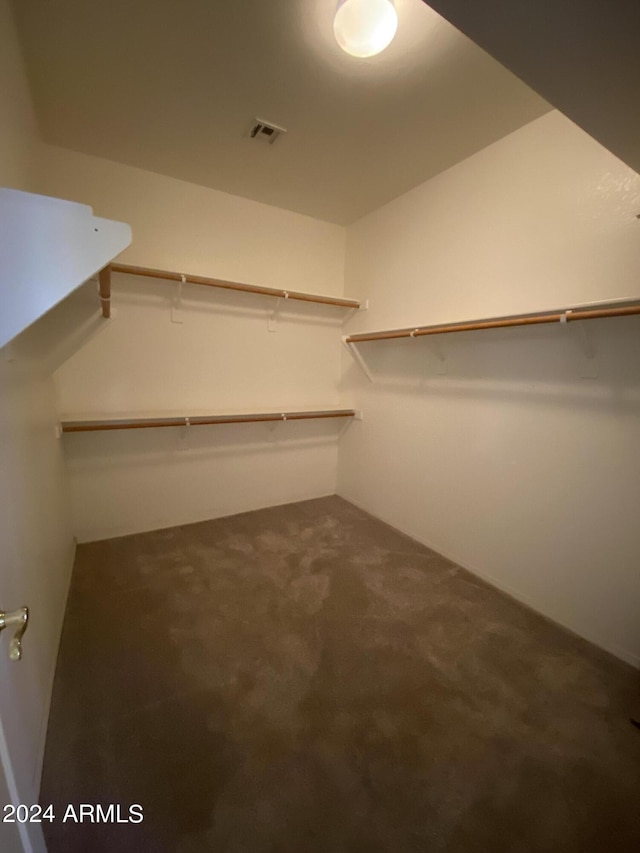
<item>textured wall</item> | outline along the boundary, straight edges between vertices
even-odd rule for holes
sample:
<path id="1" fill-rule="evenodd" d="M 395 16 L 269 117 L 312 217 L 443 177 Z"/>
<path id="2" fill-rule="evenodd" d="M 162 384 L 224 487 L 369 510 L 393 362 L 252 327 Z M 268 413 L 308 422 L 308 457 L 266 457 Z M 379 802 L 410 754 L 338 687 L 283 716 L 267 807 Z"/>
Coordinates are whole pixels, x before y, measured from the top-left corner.
<path id="1" fill-rule="evenodd" d="M 639 580 L 640 531 L 636 519 L 640 496 L 640 465 L 637 448 L 640 408 L 639 318 L 593 322 L 589 328 L 596 355 L 587 359 L 578 327 L 517 329 L 360 345 L 376 380 L 370 385 L 345 353 L 344 395 L 365 412 L 365 419 L 344 436 L 339 461 L 339 493 L 519 597 L 543 613 L 628 660 L 640 663 Z M 353 296 L 370 299 L 371 310 L 350 320 L 349 331 L 436 323 L 559 307 L 585 301 L 639 295 L 640 247 L 640 178 L 558 113 L 536 121 L 354 224 L 348 231 L 346 289 Z"/>

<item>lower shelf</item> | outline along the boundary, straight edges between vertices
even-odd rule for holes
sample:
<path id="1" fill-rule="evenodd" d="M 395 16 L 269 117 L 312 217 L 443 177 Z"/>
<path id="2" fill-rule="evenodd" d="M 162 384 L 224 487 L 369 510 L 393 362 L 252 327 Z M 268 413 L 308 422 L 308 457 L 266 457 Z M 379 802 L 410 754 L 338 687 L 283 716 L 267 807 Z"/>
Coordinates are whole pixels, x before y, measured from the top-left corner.
<path id="1" fill-rule="evenodd" d="M 355 418 L 358 413 L 352 409 L 335 409 L 329 410 L 276 413 L 242 414 L 154 418 L 109 419 L 72 421 L 62 421 L 61 428 L 64 433 L 129 429 L 194 426 L 205 425 L 292 421 L 316 419 L 343 418 Z"/>

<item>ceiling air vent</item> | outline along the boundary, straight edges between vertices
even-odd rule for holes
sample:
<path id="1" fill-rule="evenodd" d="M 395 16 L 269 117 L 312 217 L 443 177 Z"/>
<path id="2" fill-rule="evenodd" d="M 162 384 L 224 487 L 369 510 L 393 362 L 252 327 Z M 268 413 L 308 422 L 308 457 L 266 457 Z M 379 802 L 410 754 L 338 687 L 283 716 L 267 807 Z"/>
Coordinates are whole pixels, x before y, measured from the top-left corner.
<path id="1" fill-rule="evenodd" d="M 249 138 L 270 144 L 273 144 L 282 134 L 286 133 L 286 129 L 260 119 L 255 119 L 252 123 L 249 134 Z"/>

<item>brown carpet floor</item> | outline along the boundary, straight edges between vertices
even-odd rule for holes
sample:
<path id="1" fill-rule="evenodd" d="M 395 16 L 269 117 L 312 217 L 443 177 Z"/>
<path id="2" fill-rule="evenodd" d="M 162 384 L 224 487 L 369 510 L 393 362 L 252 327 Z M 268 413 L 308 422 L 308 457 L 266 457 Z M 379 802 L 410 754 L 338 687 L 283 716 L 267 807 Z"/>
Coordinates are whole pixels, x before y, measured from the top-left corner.
<path id="1" fill-rule="evenodd" d="M 637 672 L 521 606 L 453 564 L 335 496 L 79 547 L 63 634 L 49 726 L 41 803 L 56 805 L 56 822 L 44 826 L 51 853 L 202 853 L 436 853 L 604 853 L 636 853 L 640 848 L 640 733 L 628 720 L 638 689 Z M 77 824 L 60 820 L 68 804 L 121 804 L 124 819 L 132 802 L 144 807 L 143 824 Z"/>

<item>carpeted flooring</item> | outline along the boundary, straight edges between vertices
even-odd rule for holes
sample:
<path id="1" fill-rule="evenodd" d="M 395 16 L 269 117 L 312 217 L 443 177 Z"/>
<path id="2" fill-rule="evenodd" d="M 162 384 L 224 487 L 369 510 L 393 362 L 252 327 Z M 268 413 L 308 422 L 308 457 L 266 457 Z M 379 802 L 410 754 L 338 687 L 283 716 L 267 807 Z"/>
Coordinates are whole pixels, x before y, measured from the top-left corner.
<path id="1" fill-rule="evenodd" d="M 640 848 L 640 733 L 628 720 L 638 689 L 637 672 L 533 613 L 446 560 L 338 498 L 331 497 L 79 547 L 62 640 L 48 734 L 41 802 L 56 806 L 56 822 L 43 824 L 51 853 L 371 853 L 604 853 L 636 853 Z M 62 823 L 67 804 L 120 804 L 122 821 L 133 803 L 144 806 L 143 823 Z"/>

